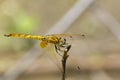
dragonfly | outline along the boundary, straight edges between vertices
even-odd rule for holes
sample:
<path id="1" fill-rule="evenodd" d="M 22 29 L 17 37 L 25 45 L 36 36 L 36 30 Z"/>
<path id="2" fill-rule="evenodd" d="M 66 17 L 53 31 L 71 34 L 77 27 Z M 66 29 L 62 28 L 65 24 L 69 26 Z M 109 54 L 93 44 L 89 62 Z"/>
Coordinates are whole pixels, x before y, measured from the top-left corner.
<path id="1" fill-rule="evenodd" d="M 13 33 L 11 34 L 6 34 L 3 36 L 8 37 L 12 37 L 19 38 L 30 39 L 41 40 L 40 46 L 43 48 L 47 47 L 49 43 L 50 44 L 54 44 L 55 49 L 58 54 L 60 55 L 60 53 L 64 51 L 68 52 L 70 50 L 71 46 L 71 44 L 67 42 L 67 38 L 80 37 L 85 37 L 85 35 L 83 34 L 52 34 L 43 36 L 41 35 L 37 35 L 23 34 L 19 34 Z"/>

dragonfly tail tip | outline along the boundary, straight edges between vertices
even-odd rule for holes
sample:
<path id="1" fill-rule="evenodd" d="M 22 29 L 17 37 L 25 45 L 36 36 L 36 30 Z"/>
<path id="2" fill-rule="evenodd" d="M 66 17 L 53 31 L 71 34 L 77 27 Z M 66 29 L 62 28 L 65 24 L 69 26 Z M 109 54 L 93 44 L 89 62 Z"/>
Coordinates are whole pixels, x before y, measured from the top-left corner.
<path id="1" fill-rule="evenodd" d="M 10 34 L 4 34 L 5 37 L 10 37 L 12 35 Z"/>

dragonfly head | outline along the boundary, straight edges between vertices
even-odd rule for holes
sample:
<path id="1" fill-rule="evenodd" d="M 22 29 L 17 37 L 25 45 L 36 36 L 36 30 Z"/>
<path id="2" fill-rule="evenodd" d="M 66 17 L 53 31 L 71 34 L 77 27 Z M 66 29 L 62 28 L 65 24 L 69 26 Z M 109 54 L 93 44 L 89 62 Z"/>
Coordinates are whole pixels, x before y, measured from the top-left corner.
<path id="1" fill-rule="evenodd" d="M 65 38 L 61 38 L 60 36 L 59 41 L 59 45 L 61 45 L 61 46 L 65 44 L 66 44 L 66 39 Z"/>

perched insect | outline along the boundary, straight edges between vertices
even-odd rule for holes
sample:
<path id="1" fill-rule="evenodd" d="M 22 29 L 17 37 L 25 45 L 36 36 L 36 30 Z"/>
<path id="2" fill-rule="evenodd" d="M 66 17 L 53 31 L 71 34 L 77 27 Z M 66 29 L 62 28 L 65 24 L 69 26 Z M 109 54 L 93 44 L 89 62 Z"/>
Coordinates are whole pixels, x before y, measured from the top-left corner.
<path id="1" fill-rule="evenodd" d="M 12 33 L 14 34 L 6 34 L 3 36 L 10 37 L 23 38 L 28 39 L 32 39 L 41 40 L 42 42 L 40 44 L 41 47 L 44 48 L 49 44 L 49 43 L 54 44 L 56 52 L 59 53 L 64 51 L 64 50 L 68 52 L 70 50 L 71 46 L 71 44 L 67 42 L 66 38 L 67 40 L 67 38 L 80 37 L 85 37 L 85 35 L 81 34 L 83 35 L 79 34 L 53 34 L 44 36 L 40 36 L 25 34 L 16 34 Z"/>

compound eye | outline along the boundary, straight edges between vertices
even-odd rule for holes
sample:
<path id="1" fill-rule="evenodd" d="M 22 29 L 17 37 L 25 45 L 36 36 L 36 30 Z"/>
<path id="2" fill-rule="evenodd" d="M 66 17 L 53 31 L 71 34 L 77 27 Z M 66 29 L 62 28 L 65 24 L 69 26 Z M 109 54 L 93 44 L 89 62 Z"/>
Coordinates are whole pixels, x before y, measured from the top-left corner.
<path id="1" fill-rule="evenodd" d="M 66 39 L 62 38 L 60 40 L 60 45 L 62 45 L 66 44 Z"/>

